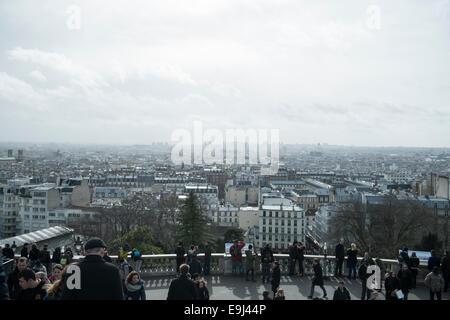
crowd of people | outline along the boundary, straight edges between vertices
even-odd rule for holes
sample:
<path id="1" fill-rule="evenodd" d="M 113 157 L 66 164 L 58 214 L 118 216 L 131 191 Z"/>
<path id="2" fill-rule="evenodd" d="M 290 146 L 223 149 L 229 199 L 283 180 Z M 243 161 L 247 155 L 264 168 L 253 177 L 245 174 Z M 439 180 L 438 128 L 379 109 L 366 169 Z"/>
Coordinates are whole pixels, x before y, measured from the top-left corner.
<path id="1" fill-rule="evenodd" d="M 3 269 L 3 261 L 0 261 L 0 299 L 27 300 L 52 300 L 89 299 L 146 300 L 145 286 L 141 278 L 142 254 L 136 249 L 125 245 L 118 254 L 119 266 L 114 265 L 107 252 L 105 243 L 100 238 L 93 238 L 85 243 L 85 257 L 75 264 L 72 250 L 57 248 L 51 253 L 46 244 L 40 251 L 36 244 L 25 244 L 21 250 L 13 271 L 6 275 Z M 371 275 L 372 266 L 378 266 L 384 287 L 386 300 L 408 300 L 408 295 L 416 286 L 420 261 L 414 252 L 410 255 L 407 247 L 403 248 L 398 256 L 399 272 L 387 272 L 381 259 L 373 258 L 365 251 L 360 259 L 357 245 L 353 243 L 346 249 L 342 238 L 335 248 L 335 260 L 334 277 L 343 278 L 343 267 L 346 259 L 349 280 L 359 278 L 361 282 L 361 300 L 377 300 L 383 286 L 366 286 Z M 210 300 L 206 277 L 210 274 L 212 249 L 209 243 L 204 244 L 204 258 L 200 260 L 198 246 L 191 245 L 186 252 L 181 241 L 175 251 L 178 277 L 170 283 L 167 300 Z M 269 291 L 264 291 L 263 300 L 285 300 L 284 290 L 280 286 L 281 275 L 280 262 L 275 260 L 270 244 L 266 244 L 260 251 L 261 275 L 262 284 L 271 284 L 271 296 Z M 429 289 L 430 300 L 442 300 L 442 291 L 447 292 L 449 279 L 450 263 L 447 251 L 441 260 L 432 249 L 428 264 L 429 272 L 424 279 L 424 283 Z M 241 241 L 234 241 L 228 252 L 231 256 L 232 276 L 245 276 L 245 281 L 255 282 L 256 267 L 258 255 L 251 244 L 244 251 L 245 243 Z M 289 259 L 288 270 L 290 276 L 304 276 L 306 247 L 302 242 L 294 242 L 289 248 Z M 314 259 L 312 269 L 314 273 L 308 298 L 314 300 L 315 286 L 320 287 L 323 292 L 322 300 L 327 298 L 327 292 L 324 286 L 323 267 L 319 259 Z M 345 282 L 341 280 L 333 295 L 333 300 L 351 300 L 350 292 L 345 286 Z M 16 246 L 14 242 L 11 247 L 7 244 L 0 251 L 0 260 L 14 259 Z M 74 274 L 74 270 L 80 270 L 80 279 L 74 283 L 68 280 L 70 275 Z"/>

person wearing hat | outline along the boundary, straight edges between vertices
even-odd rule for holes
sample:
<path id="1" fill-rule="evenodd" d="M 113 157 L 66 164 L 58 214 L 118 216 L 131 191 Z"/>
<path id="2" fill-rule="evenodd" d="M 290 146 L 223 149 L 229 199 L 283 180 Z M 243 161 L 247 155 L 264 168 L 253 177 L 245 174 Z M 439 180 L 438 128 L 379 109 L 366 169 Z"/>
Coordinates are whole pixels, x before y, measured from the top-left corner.
<path id="1" fill-rule="evenodd" d="M 340 281 L 338 287 L 335 291 L 333 296 L 333 300 L 351 300 L 351 298 L 350 294 L 343 281 Z"/>
<path id="2" fill-rule="evenodd" d="M 67 280 L 63 285 L 61 300 L 124 300 L 123 289 L 119 269 L 114 265 L 105 261 L 103 256 L 106 249 L 106 245 L 101 238 L 92 238 L 85 243 L 85 258 L 80 262 L 76 264 L 79 268 L 80 276 L 80 289 L 73 288 L 67 285 L 73 283 L 73 276 L 76 271 L 67 273 Z"/>
<path id="3" fill-rule="evenodd" d="M 430 300 L 434 300 L 434 296 L 436 295 L 437 296 L 437 300 L 441 300 L 442 290 L 444 283 L 443 277 L 440 275 L 439 271 L 439 267 L 435 266 L 432 271 L 426 277 L 424 282 L 426 286 L 430 289 Z"/>

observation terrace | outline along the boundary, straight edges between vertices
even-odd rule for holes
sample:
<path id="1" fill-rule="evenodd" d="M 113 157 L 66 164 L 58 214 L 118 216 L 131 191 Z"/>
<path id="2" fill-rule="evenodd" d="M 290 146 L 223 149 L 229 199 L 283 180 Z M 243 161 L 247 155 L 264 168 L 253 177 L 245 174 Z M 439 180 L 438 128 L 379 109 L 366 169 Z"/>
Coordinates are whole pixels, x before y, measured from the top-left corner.
<path id="1" fill-rule="evenodd" d="M 210 275 L 205 277 L 211 300 L 261 300 L 263 291 L 271 291 L 271 283 L 263 284 L 261 280 L 261 265 L 258 257 L 256 263 L 255 282 L 245 280 L 245 276 L 231 276 L 231 255 L 222 253 L 213 253 L 211 257 L 211 268 Z M 305 255 L 304 265 L 305 269 L 305 277 L 288 276 L 289 258 L 288 254 L 274 254 L 274 258 L 280 262 L 281 274 L 280 288 L 284 288 L 286 300 L 307 300 L 311 286 L 311 281 L 313 273 L 312 264 L 314 257 L 319 259 L 324 271 L 324 285 L 329 299 L 333 299 L 333 294 L 338 286 L 338 282 L 342 279 L 350 292 L 352 300 L 360 300 L 361 294 L 361 280 L 350 280 L 346 277 L 338 278 L 334 276 L 335 256 Z M 142 255 L 143 263 L 141 269 L 141 276 L 145 284 L 147 300 L 165 300 L 172 280 L 176 278 L 176 254 L 164 254 L 162 255 Z M 408 300 L 429 300 L 429 292 L 423 282 L 428 270 L 426 264 L 421 262 L 420 268 L 417 278 L 417 288 L 410 291 Z M 381 259 L 387 271 L 399 271 L 399 266 L 397 260 Z M 14 268 L 14 261 L 10 260 L 4 263 L 5 273 L 9 274 Z M 377 297 L 381 300 L 385 300 L 384 281 L 384 275 L 382 275 L 382 291 Z M 314 297 L 322 297 L 322 290 L 317 286 Z M 442 300 L 450 300 L 450 292 L 442 294 Z M 116 256 L 110 256 L 115 264 L 119 263 Z M 204 256 L 201 252 L 198 256 L 202 263 Z M 75 256 L 74 261 L 80 260 L 84 256 Z M 344 275 L 348 272 L 344 263 Z M 243 263 L 245 271 L 245 257 Z M 133 265 L 132 259 L 128 260 Z"/>

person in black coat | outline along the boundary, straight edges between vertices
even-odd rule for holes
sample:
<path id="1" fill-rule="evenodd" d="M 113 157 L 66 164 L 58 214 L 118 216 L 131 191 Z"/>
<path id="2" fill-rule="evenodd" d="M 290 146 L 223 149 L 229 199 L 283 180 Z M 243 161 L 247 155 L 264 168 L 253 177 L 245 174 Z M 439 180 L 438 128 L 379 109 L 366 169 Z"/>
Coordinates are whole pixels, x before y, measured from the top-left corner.
<path id="1" fill-rule="evenodd" d="M 51 266 L 51 257 L 49 249 L 48 251 L 48 246 L 46 243 L 43 248 L 44 249 L 40 251 L 39 256 L 39 261 L 46 267 L 47 273 L 48 274 L 50 274 L 52 269 Z"/>
<path id="2" fill-rule="evenodd" d="M 29 244 L 27 243 L 26 242 L 21 250 L 21 257 L 29 258 L 27 257 L 29 257 L 29 253 L 28 250 Z"/>
<path id="3" fill-rule="evenodd" d="M 18 295 L 17 300 L 44 300 L 47 294 L 46 290 L 43 286 L 46 284 L 44 280 L 37 278 L 35 274 L 31 269 L 27 268 L 27 269 L 21 271 L 18 275 L 19 281 L 21 288 L 21 290 Z"/>
<path id="4" fill-rule="evenodd" d="M 335 251 L 336 263 L 335 272 L 335 276 L 337 276 L 341 277 L 342 275 L 342 269 L 345 257 L 344 239 L 341 239 L 339 243 L 336 246 Z"/>
<path id="5" fill-rule="evenodd" d="M 14 251 L 11 249 L 9 244 L 5 244 L 5 248 L 2 249 L 3 257 L 3 258 L 5 261 L 9 259 L 14 259 Z"/>
<path id="6" fill-rule="evenodd" d="M 338 288 L 335 291 L 333 296 L 333 300 L 351 300 L 351 298 L 350 294 L 348 290 L 345 286 L 343 281 L 340 281 L 339 284 Z"/>
<path id="7" fill-rule="evenodd" d="M 310 294 L 307 298 L 312 299 L 314 293 L 314 289 L 316 285 L 320 287 L 323 291 L 323 298 L 327 298 L 327 293 L 323 285 L 323 277 L 322 268 L 320 264 L 318 259 L 314 259 L 313 264 L 314 276 L 312 280 L 312 284 Z"/>
<path id="8" fill-rule="evenodd" d="M 30 267 L 33 268 L 35 264 L 36 264 L 39 259 L 40 253 L 39 249 L 38 249 L 36 244 L 32 244 L 32 248 L 29 253 Z"/>
<path id="9" fill-rule="evenodd" d="M 431 256 L 428 261 L 428 268 L 431 273 L 435 267 L 440 267 L 440 258 L 436 256 L 436 254 L 434 250 L 431 250 Z"/>
<path id="10" fill-rule="evenodd" d="M 404 300 L 408 300 L 408 295 L 409 291 L 412 287 L 413 281 L 413 277 L 412 273 L 409 269 L 407 264 L 405 262 L 402 267 L 399 271 L 397 275 L 398 278 L 400 283 L 400 288 L 402 291 L 404 295 Z"/>
<path id="11" fill-rule="evenodd" d="M 176 254 L 176 263 L 177 265 L 176 268 L 178 274 L 180 272 L 179 269 L 181 265 L 185 262 L 185 250 L 182 242 L 180 241 L 178 244 L 178 245 L 175 252 Z"/>
<path id="12" fill-rule="evenodd" d="M 412 273 L 413 276 L 412 281 L 413 279 L 412 287 L 413 289 L 416 288 L 416 279 L 417 277 L 420 264 L 420 261 L 415 252 L 412 252 L 412 254 L 410 260 L 410 269 Z"/>
<path id="13" fill-rule="evenodd" d="M 60 264 L 62 255 L 61 252 L 61 247 L 56 247 L 53 253 L 52 257 L 51 262 L 55 264 Z"/>
<path id="14" fill-rule="evenodd" d="M 192 280 L 188 278 L 189 268 L 188 264 L 182 264 L 180 267 L 180 276 L 176 279 L 171 282 L 168 293 L 167 300 L 198 300 L 198 291 L 195 284 Z"/>
<path id="15" fill-rule="evenodd" d="M 298 242 L 297 245 L 297 258 L 299 266 L 299 276 L 303 276 L 304 274 L 304 257 L 306 249 L 306 247 L 300 242 Z"/>
<path id="16" fill-rule="evenodd" d="M 396 291 L 400 289 L 400 283 L 397 277 L 396 276 L 395 272 L 390 272 L 388 277 L 385 280 L 386 300 L 397 300 Z"/>
<path id="17" fill-rule="evenodd" d="M 19 283 L 19 278 L 18 276 L 21 271 L 25 270 L 28 266 L 28 260 L 26 257 L 22 257 L 18 259 L 16 268 L 8 276 L 7 282 L 8 286 L 9 294 L 10 299 L 14 300 L 17 299 L 21 290 Z"/>
<path id="18" fill-rule="evenodd" d="M 298 256 L 297 243 L 297 241 L 294 241 L 292 245 L 290 245 L 288 249 L 289 253 L 289 275 L 291 276 L 295 275 L 295 267 Z"/>
<path id="19" fill-rule="evenodd" d="M 67 272 L 68 276 L 68 280 L 63 285 L 61 300 L 124 300 L 123 288 L 119 270 L 115 265 L 104 261 L 103 256 L 106 246 L 102 239 L 96 238 L 92 238 L 85 243 L 85 251 L 86 255 L 82 262 L 75 264 L 79 267 L 80 273 L 80 288 L 72 288 L 67 286 L 71 283 L 71 277 L 74 273 Z"/>
<path id="20" fill-rule="evenodd" d="M 358 270 L 358 275 L 361 281 L 362 288 L 361 299 L 362 300 L 366 300 L 364 299 L 370 300 L 371 296 L 371 290 L 367 288 L 367 281 L 370 276 L 370 274 L 368 274 L 367 269 L 370 264 L 369 260 L 363 260 Z"/>
<path id="21" fill-rule="evenodd" d="M 275 297 L 275 293 L 276 293 L 280 283 L 281 277 L 280 265 L 278 261 L 275 261 L 274 264 L 274 268 L 273 268 L 271 284 L 272 284 L 272 291 L 274 294 Z"/>

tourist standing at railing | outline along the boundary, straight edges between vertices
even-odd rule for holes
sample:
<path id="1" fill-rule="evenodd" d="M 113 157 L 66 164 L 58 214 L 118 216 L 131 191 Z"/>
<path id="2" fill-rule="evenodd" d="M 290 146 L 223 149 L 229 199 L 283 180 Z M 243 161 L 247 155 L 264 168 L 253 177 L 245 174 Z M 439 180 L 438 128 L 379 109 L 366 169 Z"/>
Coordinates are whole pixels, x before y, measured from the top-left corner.
<path id="1" fill-rule="evenodd" d="M 410 269 L 412 273 L 412 288 L 415 289 L 416 287 L 416 283 L 420 262 L 419 258 L 416 256 L 416 252 L 412 252 L 412 254 L 410 260 Z"/>
<path id="2" fill-rule="evenodd" d="M 8 300 L 8 290 L 6 276 L 3 265 L 3 260 L 2 249 L 0 249 L 0 301 L 4 300 Z"/>
<path id="3" fill-rule="evenodd" d="M 130 272 L 126 279 L 125 292 L 125 300 L 146 300 L 146 296 L 144 283 L 141 279 L 139 273 L 135 271 L 131 271 L 133 272 Z"/>
<path id="4" fill-rule="evenodd" d="M 249 278 L 249 274 L 251 271 L 251 281 L 255 281 L 254 275 L 255 269 L 255 264 L 256 256 L 257 256 L 253 251 L 253 246 L 251 245 L 249 245 L 247 250 L 245 251 L 246 259 L 246 281 L 250 281 Z"/>
<path id="5" fill-rule="evenodd" d="M 401 251 L 399 256 L 398 259 L 400 266 L 401 269 L 402 267 L 402 266 L 405 262 L 409 269 L 410 267 L 410 258 L 408 252 L 409 251 L 407 247 L 404 247 L 402 251 Z"/>
<path id="6" fill-rule="evenodd" d="M 349 270 L 348 277 L 350 279 L 352 278 L 352 274 L 354 275 L 354 279 L 356 279 L 356 275 L 357 273 L 356 269 L 357 263 L 357 259 L 358 251 L 355 243 L 353 243 L 352 242 L 351 247 L 348 251 L 347 249 L 347 261 Z"/>
<path id="7" fill-rule="evenodd" d="M 275 261 L 272 273 L 272 281 L 271 279 L 272 290 L 274 297 L 280 284 L 281 276 L 281 274 L 280 265 L 278 261 Z"/>
<path id="8" fill-rule="evenodd" d="M 14 300 L 18 298 L 19 293 L 21 289 L 19 283 L 19 278 L 18 276 L 21 271 L 25 270 L 28 266 L 28 260 L 26 257 L 22 257 L 18 259 L 17 264 L 13 272 L 11 272 L 8 276 L 8 280 L 7 280 L 10 299 Z"/>
<path id="9" fill-rule="evenodd" d="M 292 245 L 290 245 L 288 249 L 289 255 L 289 275 L 291 276 L 295 275 L 295 268 L 298 257 L 297 245 L 297 241 L 294 241 Z"/>
<path id="10" fill-rule="evenodd" d="M 428 260 L 428 270 L 431 271 L 435 268 L 433 267 L 440 267 L 440 258 L 436 256 L 436 254 L 435 250 L 431 250 L 431 256 Z"/>
<path id="11" fill-rule="evenodd" d="M 29 258 L 29 251 L 28 253 L 29 244 L 27 243 L 26 242 L 21 250 L 21 257 Z"/>
<path id="12" fill-rule="evenodd" d="M 325 287 L 324 289 L 323 275 L 322 268 L 320 264 L 318 259 L 314 259 L 313 261 L 313 265 L 314 275 L 312 280 L 312 284 L 310 294 L 307 299 L 311 299 L 313 298 L 315 286 L 319 286 L 322 290 L 323 292 L 323 298 L 327 298 L 327 293 Z"/>
<path id="13" fill-rule="evenodd" d="M 425 279 L 425 285 L 429 288 L 430 296 L 430 300 L 434 300 L 434 297 L 436 294 L 437 300 L 441 300 L 442 293 L 442 289 L 444 285 L 444 281 L 442 277 L 439 273 L 439 267 L 435 266 L 433 269 L 433 271 L 428 274 Z"/>
<path id="14" fill-rule="evenodd" d="M 398 300 L 398 298 L 396 294 L 397 292 L 400 288 L 400 282 L 395 273 L 396 272 L 390 272 L 385 281 L 385 286 L 386 294 L 385 296 L 386 300 Z"/>
<path id="15" fill-rule="evenodd" d="M 198 254 L 198 247 L 193 244 L 192 244 L 189 249 L 187 255 L 187 264 L 190 264 L 192 262 L 193 258 L 197 256 Z"/>
<path id="16" fill-rule="evenodd" d="M 39 258 L 40 252 L 35 243 L 33 243 L 32 246 L 32 248 L 29 253 L 30 266 L 32 269 L 37 262 L 38 262 Z"/>
<path id="17" fill-rule="evenodd" d="M 172 280 L 168 292 L 167 300 L 198 300 L 198 291 L 195 285 L 194 281 L 188 278 L 189 270 L 189 266 L 186 264 L 182 264 L 180 267 L 180 276 L 176 279 Z"/>
<path id="18" fill-rule="evenodd" d="M 85 253 L 86 255 L 82 261 L 75 265 L 78 266 L 80 279 L 80 289 L 69 287 L 67 281 L 65 281 L 62 293 L 61 300 L 124 300 L 123 292 L 123 288 L 120 276 L 119 269 L 114 265 L 103 260 L 103 257 L 106 246 L 102 239 L 96 238 L 92 238 L 85 243 Z"/>
<path id="19" fill-rule="evenodd" d="M 241 241 L 235 240 L 233 244 L 230 248 L 229 253 L 231 254 L 232 266 L 232 275 L 236 275 L 237 273 L 236 269 L 239 267 L 239 273 L 242 277 L 243 273 L 242 254 L 242 249 L 245 245 L 245 243 Z"/>
<path id="20" fill-rule="evenodd" d="M 449 252 L 447 251 L 446 250 L 441 263 L 441 269 L 443 277 L 444 283 L 444 287 L 443 291 L 446 292 L 448 291 L 448 287 L 450 279 L 449 280 L 450 266 L 450 261 Z"/>
<path id="21" fill-rule="evenodd" d="M 191 262 L 189 263 L 190 271 L 191 275 L 196 274 L 200 275 L 202 272 L 202 267 L 200 262 L 197 256 L 193 256 Z"/>
<path id="22" fill-rule="evenodd" d="M 343 264 L 344 262 L 345 256 L 344 239 L 340 239 L 340 242 L 336 245 L 335 250 L 336 265 L 335 266 L 335 276 L 337 276 L 341 277 L 342 275 Z"/>
<path id="23" fill-rule="evenodd" d="M 343 281 L 340 281 L 338 287 L 335 291 L 333 296 L 333 300 L 351 300 L 351 298 L 350 294 Z"/>
<path id="24" fill-rule="evenodd" d="M 304 256 L 306 253 L 306 249 L 305 244 L 304 246 L 302 242 L 298 242 L 297 245 L 297 256 L 299 267 L 299 276 L 303 276 L 304 274 Z"/>
<path id="25" fill-rule="evenodd" d="M 400 284 L 400 288 L 402 291 L 404 296 L 403 300 L 408 300 L 408 297 L 409 291 L 412 287 L 413 280 L 412 279 L 412 273 L 409 269 L 407 264 L 405 263 L 404 263 L 398 273 L 397 276 L 399 280 Z"/>
<path id="26" fill-rule="evenodd" d="M 270 269 L 270 265 L 274 260 L 273 252 L 271 249 L 270 244 L 266 244 L 262 250 L 261 249 L 261 254 L 262 274 L 262 281 L 264 285 L 265 281 L 270 282 L 271 276 Z"/>
<path id="27" fill-rule="evenodd" d="M 141 269 L 142 264 L 143 262 L 141 253 L 135 248 L 134 247 L 131 253 L 132 259 L 134 263 L 134 267 L 135 271 L 139 273 Z"/>
<path id="28" fill-rule="evenodd" d="M 2 249 L 4 261 L 6 261 L 10 259 L 14 259 L 14 251 L 11 249 L 9 244 L 5 244 L 5 248 Z"/>
<path id="29" fill-rule="evenodd" d="M 185 261 L 185 250 L 182 242 L 180 241 L 178 244 L 178 245 L 175 252 L 176 254 L 177 273 L 181 272 L 179 271 L 180 267 Z"/>
<path id="30" fill-rule="evenodd" d="M 206 276 L 210 274 L 210 263 L 212 251 L 211 246 L 208 242 L 205 242 L 205 246 L 204 261 L 204 269 L 203 267 L 204 275 Z"/>

